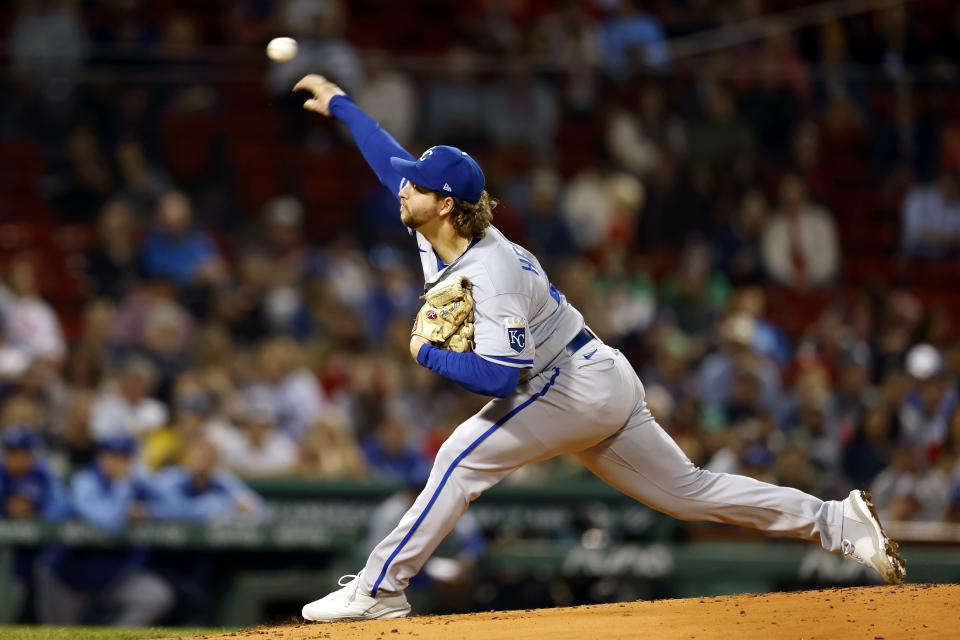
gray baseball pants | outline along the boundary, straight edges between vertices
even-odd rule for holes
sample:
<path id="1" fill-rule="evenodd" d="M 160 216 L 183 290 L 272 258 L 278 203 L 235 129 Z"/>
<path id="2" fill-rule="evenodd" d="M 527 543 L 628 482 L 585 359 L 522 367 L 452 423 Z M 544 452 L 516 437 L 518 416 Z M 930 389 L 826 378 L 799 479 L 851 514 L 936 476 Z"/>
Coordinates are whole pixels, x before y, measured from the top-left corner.
<path id="1" fill-rule="evenodd" d="M 645 404 L 643 385 L 622 353 L 594 339 L 572 355 L 562 353 L 549 367 L 519 387 L 510 398 L 492 400 L 481 411 L 458 426 L 438 452 L 427 485 L 395 529 L 373 550 L 360 576 L 360 587 L 370 594 L 402 592 L 475 498 L 519 467 L 563 454 L 576 454 L 591 472 L 623 493 L 656 510 L 681 520 L 723 522 L 819 542 L 826 550 L 839 550 L 843 505 L 838 501 L 824 501 L 795 489 L 776 486 L 746 477 L 705 471 L 695 466 L 655 420 Z"/>

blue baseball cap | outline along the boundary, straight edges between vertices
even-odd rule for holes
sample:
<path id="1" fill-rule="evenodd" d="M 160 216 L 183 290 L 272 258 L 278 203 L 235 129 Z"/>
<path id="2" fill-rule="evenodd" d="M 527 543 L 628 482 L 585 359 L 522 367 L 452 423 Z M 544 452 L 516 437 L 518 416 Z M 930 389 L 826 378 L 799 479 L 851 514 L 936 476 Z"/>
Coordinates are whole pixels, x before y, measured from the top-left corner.
<path id="1" fill-rule="evenodd" d="M 131 456 L 137 451 L 138 445 L 136 439 L 128 435 L 114 435 L 100 439 L 96 442 L 97 448 L 102 452 L 109 452 L 122 455 Z"/>
<path id="2" fill-rule="evenodd" d="M 12 450 L 32 450 L 38 445 L 39 439 L 36 433 L 32 430 L 26 427 L 11 427 L 2 434 L 2 448 Z"/>
<path id="3" fill-rule="evenodd" d="M 479 201 L 485 186 L 485 176 L 477 162 L 465 152 L 455 147 L 443 145 L 438 145 L 426 150 L 417 161 L 408 160 L 398 157 L 390 157 L 390 164 L 402 177 L 419 186 L 472 203 Z"/>

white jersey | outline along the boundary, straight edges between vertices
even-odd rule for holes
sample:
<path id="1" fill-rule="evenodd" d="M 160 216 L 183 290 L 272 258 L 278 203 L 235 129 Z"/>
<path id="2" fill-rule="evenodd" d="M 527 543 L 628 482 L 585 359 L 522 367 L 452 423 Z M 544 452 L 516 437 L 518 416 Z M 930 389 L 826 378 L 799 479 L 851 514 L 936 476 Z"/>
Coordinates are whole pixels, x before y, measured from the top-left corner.
<path id="1" fill-rule="evenodd" d="M 484 236 L 476 241 L 452 264 L 444 266 L 424 236 L 416 233 L 427 291 L 455 276 L 466 276 L 472 284 L 475 307 L 475 353 L 486 360 L 513 367 L 530 368 L 533 375 L 543 370 L 585 326 L 583 317 L 552 284 L 536 258 L 520 246 L 510 241 L 496 227 L 490 226 Z"/>

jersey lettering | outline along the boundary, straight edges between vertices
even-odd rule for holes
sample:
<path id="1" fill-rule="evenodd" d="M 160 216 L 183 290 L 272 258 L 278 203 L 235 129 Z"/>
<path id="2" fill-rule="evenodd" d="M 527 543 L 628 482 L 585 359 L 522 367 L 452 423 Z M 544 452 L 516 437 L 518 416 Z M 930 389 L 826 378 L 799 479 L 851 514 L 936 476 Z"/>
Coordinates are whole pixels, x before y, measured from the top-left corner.
<path id="1" fill-rule="evenodd" d="M 518 248 L 517 245 L 511 243 L 513 250 L 517 256 L 523 270 L 533 273 L 538 276 L 540 275 L 531 259 Z"/>

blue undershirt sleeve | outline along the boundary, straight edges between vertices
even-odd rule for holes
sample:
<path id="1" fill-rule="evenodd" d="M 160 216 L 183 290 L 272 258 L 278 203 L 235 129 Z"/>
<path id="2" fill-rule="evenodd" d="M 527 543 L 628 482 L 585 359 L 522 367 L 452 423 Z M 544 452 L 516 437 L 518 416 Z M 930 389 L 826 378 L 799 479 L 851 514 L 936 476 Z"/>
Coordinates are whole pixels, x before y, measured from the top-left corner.
<path id="1" fill-rule="evenodd" d="M 346 125 L 363 156 L 382 184 L 397 198 L 402 178 L 392 167 L 389 161 L 391 157 L 400 157 L 411 161 L 414 157 L 406 150 L 374 120 L 369 116 L 346 95 L 333 96 L 329 104 L 329 110 L 331 114 Z"/>
<path id="2" fill-rule="evenodd" d="M 521 369 L 493 363 L 471 352 L 461 353 L 446 350 L 425 343 L 420 349 L 417 356 L 418 363 L 427 368 L 475 393 L 503 398 L 513 394 L 519 381 Z"/>

